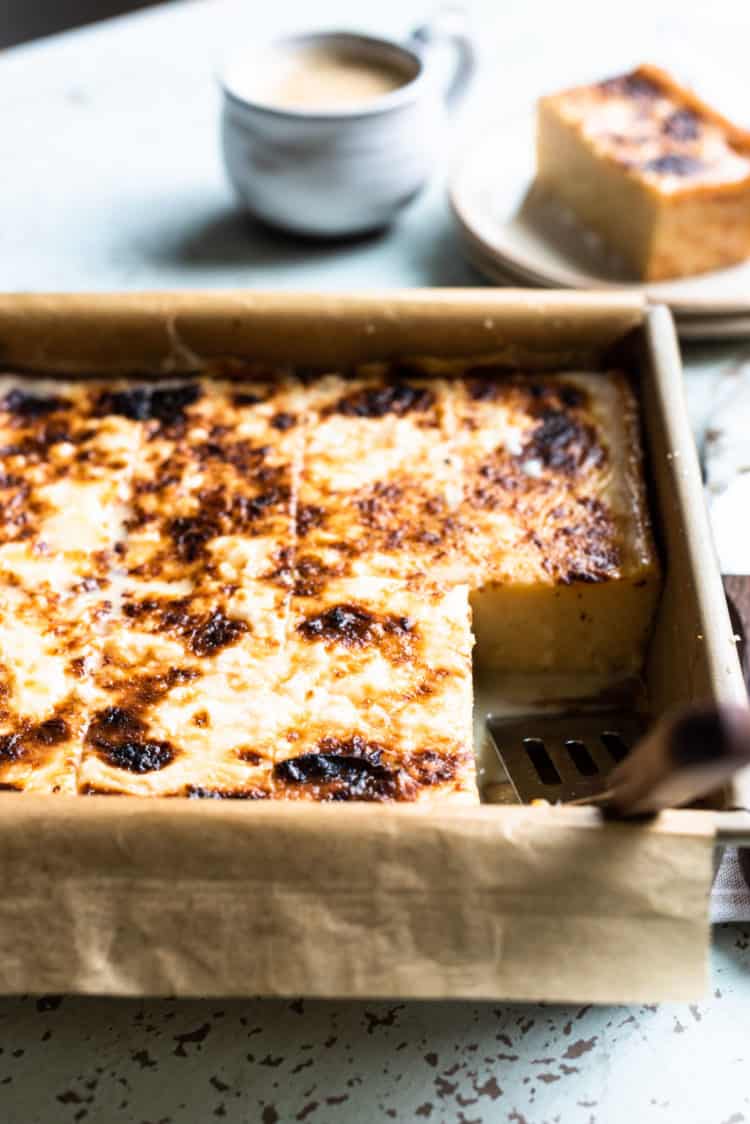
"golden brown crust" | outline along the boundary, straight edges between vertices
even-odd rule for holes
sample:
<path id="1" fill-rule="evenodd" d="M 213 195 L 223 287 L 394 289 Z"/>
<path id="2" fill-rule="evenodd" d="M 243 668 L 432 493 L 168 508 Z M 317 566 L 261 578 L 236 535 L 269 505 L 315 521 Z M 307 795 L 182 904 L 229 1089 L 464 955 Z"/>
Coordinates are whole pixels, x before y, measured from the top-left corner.
<path id="1" fill-rule="evenodd" d="M 613 373 L 606 377 L 588 375 L 534 376 L 500 373 L 467 376 L 457 407 L 457 439 L 463 464 L 464 496 L 461 514 L 466 565 L 473 568 L 475 585 L 490 581 L 559 584 L 608 582 L 628 575 L 653 555 L 640 474 L 640 461 L 631 459 L 639 441 L 631 418 L 636 405 L 624 377 Z"/>
<path id="2" fill-rule="evenodd" d="M 737 127 L 658 67 L 643 64 L 632 72 L 591 85 L 575 88 L 541 99 L 542 103 L 555 107 L 571 123 L 582 132 L 601 158 L 619 167 L 623 173 L 640 181 L 651 191 L 669 194 L 680 198 L 731 195 L 746 191 L 750 185 L 750 133 Z"/>
<path id="3" fill-rule="evenodd" d="M 692 90 L 679 83 L 665 70 L 653 64 L 641 64 L 633 73 L 659 86 L 676 101 L 682 103 L 697 115 L 712 122 L 725 131 L 732 145 L 750 154 L 750 131 L 738 126 L 703 100 Z"/>
<path id="4" fill-rule="evenodd" d="M 454 515 L 460 492 L 460 470 L 452 449 L 452 406 L 450 388 L 443 379 L 427 379 L 412 369 L 393 364 L 371 369 L 351 380 L 331 375 L 309 388 L 308 419 L 297 510 L 298 578 L 301 590 L 320 588 L 328 578 L 360 575 L 405 578 L 442 567 L 461 550 Z"/>
<path id="5" fill-rule="evenodd" d="M 372 365 L 349 376 L 270 371 L 242 361 L 223 361 L 211 374 L 167 383 L 133 381 L 39 384 L 31 397 L 22 379 L 0 383 L 1 481 L 7 500 L 0 536 L 0 785 L 81 792 L 155 794 L 207 799 L 477 800 L 471 730 L 471 631 L 468 590 L 501 581 L 549 586 L 614 582 L 652 563 L 636 447 L 633 399 L 622 376 L 537 375 L 459 366 L 438 378 L 404 365 Z M 26 627 L 32 659 L 45 652 L 51 686 L 33 709 L 17 687 L 13 628 Z"/>

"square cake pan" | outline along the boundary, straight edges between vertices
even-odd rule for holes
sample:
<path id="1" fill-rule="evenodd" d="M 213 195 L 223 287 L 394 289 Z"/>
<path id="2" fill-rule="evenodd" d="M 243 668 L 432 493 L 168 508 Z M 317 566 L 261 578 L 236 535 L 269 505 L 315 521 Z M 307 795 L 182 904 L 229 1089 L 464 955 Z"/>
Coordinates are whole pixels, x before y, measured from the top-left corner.
<path id="1" fill-rule="evenodd" d="M 716 841 L 747 831 L 750 785 L 743 777 L 708 809 L 670 811 L 645 825 L 606 824 L 595 810 L 486 805 L 470 808 L 222 802 L 92 796 L 77 798 L 0 793 L 1 934 L 0 993 L 58 992 L 124 995 L 298 995 L 340 997 L 418 997 L 629 1002 L 696 997 L 703 991 L 709 934 L 707 909 Z M 229 355 L 313 364 L 421 356 L 486 358 L 534 369 L 627 367 L 632 373 L 642 407 L 651 506 L 666 577 L 645 673 L 652 712 L 699 697 L 732 703 L 746 696 L 705 512 L 700 475 L 684 402 L 680 359 L 670 314 L 628 295 L 547 292 L 420 290 L 356 295 L 217 293 L 0 296 L 0 362 L 6 368 L 34 372 L 172 374 L 196 369 L 206 357 Z"/>

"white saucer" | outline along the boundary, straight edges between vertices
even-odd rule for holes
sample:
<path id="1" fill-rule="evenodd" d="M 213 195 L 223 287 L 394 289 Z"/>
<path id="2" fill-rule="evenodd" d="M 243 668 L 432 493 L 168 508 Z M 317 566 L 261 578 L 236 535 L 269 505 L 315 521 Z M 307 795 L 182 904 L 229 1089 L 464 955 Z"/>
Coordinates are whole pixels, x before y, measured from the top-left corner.
<path id="1" fill-rule="evenodd" d="M 750 312 L 746 314 L 704 316 L 688 315 L 678 312 L 675 316 L 675 324 L 679 337 L 686 341 L 750 340 Z M 462 239 L 465 255 L 470 264 L 489 281 L 502 287 L 525 286 L 530 283 L 529 278 L 521 273 L 515 274 L 507 263 L 503 267 L 483 252 L 478 243 L 462 231 Z"/>
<path id="2" fill-rule="evenodd" d="M 533 118 L 530 113 L 493 129 L 478 146 L 469 152 L 452 178 L 449 195 L 453 213 L 478 268 L 487 274 L 490 266 L 532 285 L 571 288 L 623 288 L 644 292 L 650 300 L 668 304 L 677 316 L 707 321 L 719 316 L 750 320 L 750 263 L 685 279 L 645 284 L 633 281 L 617 258 L 607 252 L 598 238 L 578 225 L 573 216 L 538 195 L 533 186 Z"/>

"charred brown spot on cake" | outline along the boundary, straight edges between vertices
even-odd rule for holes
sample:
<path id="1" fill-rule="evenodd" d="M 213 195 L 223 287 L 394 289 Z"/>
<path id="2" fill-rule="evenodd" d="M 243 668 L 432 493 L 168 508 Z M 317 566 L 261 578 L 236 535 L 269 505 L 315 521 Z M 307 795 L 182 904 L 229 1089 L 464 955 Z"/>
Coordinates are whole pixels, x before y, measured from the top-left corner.
<path id="1" fill-rule="evenodd" d="M 299 535 L 304 536 L 308 534 L 312 529 L 321 526 L 325 520 L 326 516 L 326 510 L 318 505 L 310 504 L 300 504 L 297 510 L 296 519 L 297 531 Z"/>
<path id="2" fill-rule="evenodd" d="M 594 427 L 582 422 L 568 412 L 556 409 L 545 409 L 540 413 L 538 423 L 525 444 L 520 455 L 522 461 L 538 460 L 545 468 L 572 475 L 580 471 L 586 464 L 602 464 L 606 453 L 598 441 Z"/>
<path id="3" fill-rule="evenodd" d="M 364 522 L 372 526 L 382 526 L 386 522 L 390 523 L 403 502 L 405 491 L 404 482 L 400 483 L 396 481 L 376 481 L 369 490 L 353 500 Z"/>
<path id="4" fill-rule="evenodd" d="M 324 588 L 329 579 L 333 576 L 331 568 L 318 557 L 314 555 L 302 555 L 297 558 L 294 569 L 294 580 L 292 588 L 295 595 L 306 597 L 313 597 L 319 594 Z M 336 576 L 341 576 L 337 571 Z"/>
<path id="5" fill-rule="evenodd" d="M 240 479 L 250 477 L 255 483 L 271 479 L 282 471 L 277 467 L 266 463 L 273 451 L 272 446 L 265 444 L 257 444 L 247 440 L 237 440 L 230 429 L 220 434 L 215 426 L 206 442 L 200 444 L 192 443 L 185 457 L 188 463 L 194 462 L 196 458 L 201 461 L 218 461 L 235 469 Z"/>
<path id="6" fill-rule="evenodd" d="M 97 712 L 93 716 L 86 735 L 86 743 L 94 748 L 100 757 L 109 764 L 122 770 L 138 774 L 160 771 L 174 760 L 176 753 L 168 742 L 148 739 L 146 726 L 137 713 L 118 706 L 111 706 Z"/>
<path id="7" fill-rule="evenodd" d="M 350 604 L 343 604 L 333 606 L 321 613 L 307 617 L 297 626 L 297 630 L 306 640 L 331 640 L 349 647 L 362 647 L 372 643 L 375 637 L 376 618 L 362 607 Z"/>
<path id="8" fill-rule="evenodd" d="M 353 498 L 353 503 L 359 513 L 361 522 L 367 529 L 366 546 L 379 546 L 390 553 L 416 544 L 434 546 L 450 536 L 455 527 L 453 514 L 444 497 L 430 493 L 429 484 L 403 476 L 399 481 L 378 481 Z"/>
<path id="9" fill-rule="evenodd" d="M 200 677 L 200 673 L 193 668 L 172 667 L 161 673 L 137 675 L 130 678 L 122 695 L 123 700 L 129 700 L 130 705 L 144 711 L 159 702 L 176 687 L 189 683 Z"/>
<path id="10" fill-rule="evenodd" d="M 276 586 L 286 591 L 292 588 L 294 584 L 294 547 L 277 544 L 270 554 L 268 571 L 260 575 L 260 579 Z"/>
<path id="11" fill-rule="evenodd" d="M 220 534 L 220 528 L 216 519 L 209 515 L 202 513 L 192 516 L 178 516 L 169 522 L 167 529 L 176 549 L 177 557 L 184 562 L 194 562 L 203 554 L 208 543 Z"/>
<path id="12" fill-rule="evenodd" d="M 263 755 L 251 748 L 247 747 L 241 747 L 235 750 L 236 756 L 245 763 L 256 766 L 261 764 L 264 759 Z"/>
<path id="13" fill-rule="evenodd" d="M 445 681 L 455 674 L 443 667 L 427 667 L 425 671 L 424 677 L 419 680 L 409 689 L 399 693 L 398 698 L 404 702 L 420 701 L 433 696 L 444 689 Z"/>
<path id="14" fill-rule="evenodd" d="M 208 711 L 204 709 L 202 709 L 193 713 L 192 724 L 199 728 L 208 728 L 210 725 L 210 717 Z"/>
<path id="15" fill-rule="evenodd" d="M 428 749 L 416 751 L 408 755 L 404 764 L 408 772 L 420 786 L 428 787 L 443 784 L 454 779 L 461 766 L 466 755 L 457 750 L 451 752 Z"/>
<path id="16" fill-rule="evenodd" d="M 46 755 L 46 751 L 69 740 L 72 733 L 68 718 L 62 716 L 73 710 L 75 704 L 70 700 L 66 700 L 57 707 L 53 715 L 39 723 L 23 717 L 15 719 L 16 730 L 0 736 L 0 762 L 8 763 L 30 757 L 40 762 Z"/>
<path id="17" fill-rule="evenodd" d="M 101 416 L 112 414 L 123 416 L 131 420 L 140 422 L 155 421 L 161 426 L 176 426 L 184 421 L 185 411 L 201 397 L 202 391 L 200 384 L 195 381 L 177 386 L 164 387 L 157 385 L 143 385 L 115 391 L 105 391 L 100 394 L 95 403 L 95 413 Z"/>
<path id="18" fill-rule="evenodd" d="M 200 672 L 193 668 L 174 667 L 152 673 L 136 673 L 131 666 L 119 666 L 113 662 L 111 656 L 106 655 L 98 678 L 99 684 L 112 696 L 115 705 L 106 709 L 116 713 L 112 719 L 113 723 L 118 715 L 123 722 L 128 715 L 138 726 L 139 730 L 145 729 L 144 719 L 149 709 L 159 703 L 176 687 L 191 682 L 200 677 Z"/>
<path id="19" fill-rule="evenodd" d="M 669 175 L 684 178 L 697 174 L 704 170 L 704 162 L 695 156 L 683 153 L 667 153 L 648 160 L 642 165 L 642 169 L 647 172 L 651 172 L 660 175 Z"/>
<path id="20" fill-rule="evenodd" d="M 234 644 L 240 636 L 248 631 L 248 625 L 243 621 L 227 617 L 221 610 L 217 608 L 206 619 L 187 627 L 192 651 L 200 657 L 211 655 L 220 650 Z"/>
<path id="21" fill-rule="evenodd" d="M 191 799 L 238 800 L 256 800 L 269 799 L 272 794 L 270 790 L 262 787 L 240 788 L 214 788 L 192 785 L 188 785 L 183 792 L 174 795 L 184 796 Z"/>
<path id="22" fill-rule="evenodd" d="M 384 748 L 357 735 L 345 739 L 329 737 L 321 739 L 316 750 L 278 762 L 274 765 L 273 774 L 275 780 L 294 787 L 309 788 L 316 799 L 327 801 L 353 801 L 366 800 L 385 801 L 414 799 L 416 791 L 408 776 L 400 768 L 387 765 L 383 762 Z"/>
<path id="23" fill-rule="evenodd" d="M 60 444 L 79 442 L 83 439 L 64 423 L 66 419 L 56 419 L 54 415 L 49 418 L 45 417 L 32 424 L 27 424 L 21 419 L 16 419 L 20 430 L 18 437 L 13 443 L 0 447 L 0 457 L 7 458 L 22 457 L 26 462 L 39 463 L 46 462 L 53 447 Z M 67 466 L 60 465 L 57 470 L 58 477 L 66 474 Z"/>
<path id="24" fill-rule="evenodd" d="M 31 728 L 27 736 L 32 743 L 41 746 L 51 746 L 59 744 L 67 740 L 71 733 L 68 723 L 63 717 L 54 716 Z"/>
<path id="25" fill-rule="evenodd" d="M 417 633 L 415 622 L 408 616 L 385 614 L 374 614 L 363 606 L 352 603 L 339 603 L 319 613 L 308 616 L 297 625 L 297 631 L 307 640 L 313 642 L 321 641 L 334 643 L 350 649 L 363 649 L 369 647 L 378 647 L 386 657 L 395 662 L 405 658 L 412 652 Z"/>
<path id="26" fill-rule="evenodd" d="M 178 558 L 182 561 L 193 563 L 202 558 L 211 540 L 222 535 L 262 533 L 268 521 L 280 516 L 290 516 L 291 502 L 286 470 L 270 470 L 256 481 L 264 487 L 254 494 L 232 494 L 231 490 L 224 487 L 202 489 L 196 496 L 201 508 L 194 514 L 177 516 L 166 523 L 166 532 L 173 541 Z"/>
<path id="27" fill-rule="evenodd" d="M 520 396 L 521 404 L 534 416 L 542 416 L 551 409 L 560 410 L 583 410 L 588 406 L 590 399 L 586 391 L 572 383 L 557 379 L 543 381 L 517 375 L 513 382 L 514 389 Z"/>
<path id="28" fill-rule="evenodd" d="M 87 732 L 86 739 L 92 745 L 109 744 L 114 741 L 137 737 L 143 734 L 145 730 L 145 726 L 138 714 L 119 706 L 109 706 L 95 713 L 92 718 Z"/>
<path id="29" fill-rule="evenodd" d="M 345 738 L 331 735 L 327 735 L 320 738 L 317 744 L 318 749 L 325 754 L 331 754 L 346 755 L 370 758 L 379 762 L 383 753 L 387 750 L 383 744 L 366 739 L 362 735 L 354 733 Z"/>
<path id="30" fill-rule="evenodd" d="M 207 612 L 197 613 L 191 611 L 190 599 L 169 600 L 153 598 L 126 602 L 122 608 L 126 616 L 152 625 L 153 631 L 170 633 L 184 639 L 192 652 L 199 657 L 205 657 L 234 644 L 249 628 L 245 621 L 227 616 L 220 607 Z"/>
<path id="31" fill-rule="evenodd" d="M 493 402 L 501 397 L 511 405 L 515 402 L 534 413 L 547 408 L 586 410 L 590 400 L 587 392 L 574 384 L 561 379 L 541 380 L 522 375 L 512 368 L 490 368 L 470 369 L 463 381 L 469 400 L 476 403 Z"/>
<path id="32" fill-rule="evenodd" d="M 599 89 L 608 94 L 620 95 L 635 100 L 650 101 L 660 96 L 660 90 L 657 84 L 644 76 L 634 72 L 598 82 Z"/>
<path id="33" fill-rule="evenodd" d="M 174 759 L 175 753 L 167 742 L 157 741 L 125 741 L 107 746 L 97 746 L 101 756 L 111 765 L 122 770 L 138 774 L 142 774 L 159 771 L 169 765 Z"/>
<path id="34" fill-rule="evenodd" d="M 377 419 L 391 414 L 401 417 L 411 413 L 425 413 L 435 405 L 435 394 L 425 387 L 418 387 L 406 382 L 396 382 L 366 387 L 345 395 L 323 411 L 324 415 L 336 413 L 346 416 Z"/>
<path id="35" fill-rule="evenodd" d="M 12 733 L 0 736 L 0 762 L 12 762 L 21 758 L 24 751 L 22 741 L 22 735 L 19 731 Z"/>
<path id="36" fill-rule="evenodd" d="M 69 409 L 71 405 L 70 400 L 56 395 L 38 395 L 15 387 L 4 396 L 2 403 L 3 409 L 17 418 L 29 421 L 46 417 L 50 414 Z"/>
<path id="37" fill-rule="evenodd" d="M 105 587 L 107 583 L 106 579 L 91 576 L 84 578 L 73 587 L 75 593 L 86 593 L 95 592 Z M 107 560 L 106 557 L 92 558 L 99 565 L 106 565 Z"/>
<path id="38" fill-rule="evenodd" d="M 540 530 L 537 544 L 543 556 L 541 565 L 557 583 L 567 585 L 575 582 L 596 583 L 616 578 L 620 575 L 621 555 L 618 546 L 617 526 L 602 502 L 594 497 L 582 497 L 565 505 L 561 505 L 551 513 L 547 526 Z"/>
<path id="39" fill-rule="evenodd" d="M 7 491 L 14 491 L 18 489 L 24 489 L 27 494 L 30 489 L 29 483 L 21 477 L 12 473 L 0 472 L 0 490 Z"/>
<path id="40" fill-rule="evenodd" d="M 12 541 L 26 536 L 31 533 L 30 516 L 32 514 L 30 502 L 31 488 L 28 482 L 13 474 L 5 474 L 0 477 L 0 492 L 2 496 L 0 500 L 0 541 Z"/>
<path id="41" fill-rule="evenodd" d="M 233 394 L 231 400 L 233 406 L 237 408 L 249 407 L 262 403 L 264 400 L 263 396 L 255 392 L 241 391 Z"/>
<path id="42" fill-rule="evenodd" d="M 283 411 L 279 411 L 270 419 L 270 425 L 275 429 L 282 433 L 295 427 L 297 423 L 297 419 L 295 415 L 291 413 Z"/>
<path id="43" fill-rule="evenodd" d="M 672 112 L 662 123 L 662 131 L 666 136 L 679 141 L 688 141 L 697 139 L 701 130 L 701 120 L 697 114 L 689 108 L 683 107 Z"/>

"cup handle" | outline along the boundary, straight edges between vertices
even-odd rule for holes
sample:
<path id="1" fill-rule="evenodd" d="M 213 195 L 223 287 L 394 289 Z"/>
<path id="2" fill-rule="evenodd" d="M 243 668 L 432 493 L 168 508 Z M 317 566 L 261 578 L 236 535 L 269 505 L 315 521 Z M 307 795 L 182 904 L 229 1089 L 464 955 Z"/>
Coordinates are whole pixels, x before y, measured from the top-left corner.
<path id="1" fill-rule="evenodd" d="M 453 52 L 454 60 L 443 94 L 446 105 L 451 109 L 463 98 L 476 68 L 476 47 L 468 25 L 467 13 L 463 6 L 447 4 L 439 7 L 430 21 L 414 30 L 409 38 L 407 45 L 425 60 L 430 51 L 436 47 L 447 45 Z"/>

